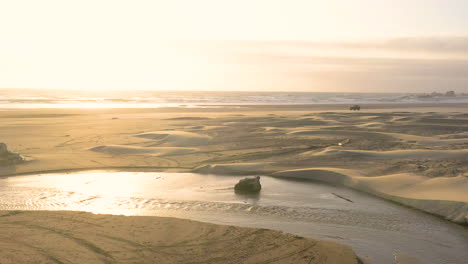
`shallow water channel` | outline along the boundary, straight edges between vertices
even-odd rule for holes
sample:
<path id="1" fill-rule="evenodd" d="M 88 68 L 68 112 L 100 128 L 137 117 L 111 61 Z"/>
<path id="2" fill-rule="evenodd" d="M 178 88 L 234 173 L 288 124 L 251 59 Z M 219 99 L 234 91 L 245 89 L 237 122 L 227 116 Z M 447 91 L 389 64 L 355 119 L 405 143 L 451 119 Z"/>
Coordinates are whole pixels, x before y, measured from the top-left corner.
<path id="1" fill-rule="evenodd" d="M 406 263 L 449 264 L 461 264 L 468 263 L 468 229 L 427 214 L 388 202 L 363 193 L 344 188 L 307 181 L 294 181 L 262 176 L 261 181 L 263 188 L 260 194 L 255 196 L 236 195 L 233 191 L 233 186 L 242 177 L 206 175 L 187 173 L 127 172 L 108 172 L 95 171 L 91 172 L 41 174 L 0 178 L 0 210 L 75 210 L 114 214 L 171 216 L 221 224 L 274 229 L 318 239 L 330 240 L 351 246 L 366 263 L 403 263 L 403 259 L 410 260 Z"/>

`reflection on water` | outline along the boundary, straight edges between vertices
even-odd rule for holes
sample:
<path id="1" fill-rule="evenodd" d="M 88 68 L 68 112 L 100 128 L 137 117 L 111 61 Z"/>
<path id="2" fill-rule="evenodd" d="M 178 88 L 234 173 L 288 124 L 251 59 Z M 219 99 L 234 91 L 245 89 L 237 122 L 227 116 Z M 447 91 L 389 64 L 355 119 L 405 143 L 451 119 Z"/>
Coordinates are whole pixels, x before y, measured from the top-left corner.
<path id="1" fill-rule="evenodd" d="M 233 187 L 240 177 L 204 175 L 184 173 L 102 172 L 87 172 L 72 174 L 52 174 L 12 177 L 0 179 L 0 209 L 9 210 L 77 210 L 93 212 L 132 215 L 148 215 L 173 216 L 223 224 L 230 224 L 277 229 L 306 236 L 333 240 L 350 245 L 362 256 L 375 263 L 391 263 L 395 255 L 414 257 L 426 263 L 461 263 L 468 258 L 468 233 L 466 229 L 422 213 L 371 197 L 348 189 L 308 182 L 290 181 L 267 177 L 261 177 L 263 189 L 258 196 L 249 196 L 234 194 Z"/>

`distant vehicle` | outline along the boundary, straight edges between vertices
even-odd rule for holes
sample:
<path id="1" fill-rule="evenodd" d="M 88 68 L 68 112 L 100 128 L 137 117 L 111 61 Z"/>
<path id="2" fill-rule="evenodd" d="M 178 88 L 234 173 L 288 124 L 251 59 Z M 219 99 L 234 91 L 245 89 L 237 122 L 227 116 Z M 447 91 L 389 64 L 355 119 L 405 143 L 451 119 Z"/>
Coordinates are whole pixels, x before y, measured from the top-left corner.
<path id="1" fill-rule="evenodd" d="M 349 109 L 353 111 L 359 111 L 361 107 L 358 105 L 353 105 L 352 107 L 351 105 Z"/>

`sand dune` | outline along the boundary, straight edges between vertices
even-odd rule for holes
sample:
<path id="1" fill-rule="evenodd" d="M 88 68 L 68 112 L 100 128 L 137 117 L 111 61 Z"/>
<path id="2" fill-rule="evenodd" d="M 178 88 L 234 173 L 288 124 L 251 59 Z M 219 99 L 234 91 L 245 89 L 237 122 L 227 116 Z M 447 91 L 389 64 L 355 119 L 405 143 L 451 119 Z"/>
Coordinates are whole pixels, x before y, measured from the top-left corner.
<path id="1" fill-rule="evenodd" d="M 468 177 L 464 176 L 454 177 L 445 177 L 429 179 L 426 177 L 415 175 L 399 174 L 397 175 L 391 175 L 368 178 L 363 177 L 354 178 L 352 186 L 357 189 L 366 191 L 387 199 L 436 215 L 443 217 L 448 220 L 458 223 L 464 224 L 468 224 L 468 196 L 465 194 L 468 187 Z"/>
<path id="2" fill-rule="evenodd" d="M 357 127 L 366 128 L 381 128 L 386 124 L 379 122 L 368 122 L 363 124 L 357 125 Z"/>
<path id="3" fill-rule="evenodd" d="M 154 140 L 158 140 L 157 144 L 161 145 L 176 146 L 184 147 L 187 146 L 196 146 L 208 143 L 211 139 L 211 137 L 195 133 L 182 131 L 156 131 L 154 132 L 141 133 L 134 135 L 137 137 Z"/>
<path id="4" fill-rule="evenodd" d="M 9 264 L 26 263 L 156 263 L 164 264 L 189 263 L 272 263 L 323 264 L 327 263 L 358 264 L 357 258 L 351 249 L 332 242 L 316 241 L 275 231 L 209 224 L 194 221 L 171 218 L 132 216 L 98 215 L 80 212 L 58 212 L 38 211 L 34 212 L 4 211 L 0 213 L 0 249 L 1 263 Z"/>
<path id="5" fill-rule="evenodd" d="M 331 168 L 306 168 L 302 169 L 298 169 L 279 171 L 272 174 L 272 176 L 278 177 L 302 179 L 318 181 L 334 184 L 344 185 L 348 185 L 351 181 L 351 175 L 359 175 L 359 172 L 357 171 L 345 169 Z"/>
<path id="6" fill-rule="evenodd" d="M 225 126 L 208 126 L 201 125 L 197 126 L 193 126 L 187 127 L 187 129 L 196 130 L 207 130 L 216 129 L 225 128 Z"/>
<path id="7" fill-rule="evenodd" d="M 252 174 L 265 172 L 269 164 L 267 163 L 234 163 L 230 164 L 219 164 L 205 165 L 197 168 L 193 171 L 195 172 L 207 174 L 230 175 Z"/>
<path id="8" fill-rule="evenodd" d="M 384 134 L 378 133 L 373 132 L 375 131 L 366 131 L 368 130 L 362 131 L 354 130 L 338 129 L 335 127 L 323 127 L 320 129 L 304 129 L 292 131 L 287 134 L 301 136 L 309 136 L 332 137 L 356 138 L 363 138 L 384 139 L 393 139 L 393 138 Z"/>
<path id="9" fill-rule="evenodd" d="M 115 145 L 102 145 L 104 146 L 99 146 L 91 148 L 88 150 L 114 155 L 126 155 L 145 154 L 149 154 L 159 156 L 179 155 L 191 153 L 195 152 L 199 149 L 194 148 L 172 147 L 139 147 L 135 146 Z"/>
<path id="10" fill-rule="evenodd" d="M 385 151 L 376 151 L 354 150 L 346 149 L 338 147 L 329 147 L 325 149 L 315 152 L 307 152 L 314 156 L 326 156 L 333 155 L 351 157 L 362 159 L 382 159 L 386 160 L 397 159 L 403 160 L 404 159 L 430 159 L 434 160 L 439 159 L 466 158 L 468 158 L 468 150 L 464 149 L 460 150 L 407 150 Z"/>
<path id="11" fill-rule="evenodd" d="M 265 127 L 263 128 L 265 132 L 275 132 L 273 133 L 287 132 L 288 130 L 289 129 L 274 127 Z"/>
<path id="12" fill-rule="evenodd" d="M 449 220 L 459 223 L 468 223 L 468 196 L 465 191 L 468 189 L 468 176 L 450 177 L 428 178 L 423 176 L 404 174 L 390 175 L 374 177 L 366 177 L 360 176 L 358 171 L 344 169 L 330 168 L 309 168 L 305 169 L 287 170 L 273 173 L 272 175 L 277 177 L 306 179 L 347 186 L 359 190 L 373 194 L 434 214 L 441 216 Z"/>
<path id="13" fill-rule="evenodd" d="M 211 119 L 206 117 L 189 116 L 187 117 L 178 117 L 168 118 L 164 120 L 182 120 L 180 121 L 189 120 L 206 120 Z"/>
<path id="14" fill-rule="evenodd" d="M 440 136 L 439 139 L 445 139 L 443 140 L 448 139 L 448 140 L 455 139 L 466 140 L 468 137 L 468 133 L 466 132 L 463 133 L 449 134 L 448 135 Z"/>

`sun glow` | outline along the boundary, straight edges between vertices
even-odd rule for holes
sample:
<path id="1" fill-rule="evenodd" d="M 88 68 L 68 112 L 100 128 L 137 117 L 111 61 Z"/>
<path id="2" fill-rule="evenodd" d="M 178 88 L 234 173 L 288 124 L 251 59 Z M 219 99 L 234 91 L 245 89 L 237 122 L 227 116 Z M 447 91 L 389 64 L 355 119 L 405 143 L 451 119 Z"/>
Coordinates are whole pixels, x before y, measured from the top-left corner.
<path id="1" fill-rule="evenodd" d="M 318 0 L 314 1 L 298 0 L 289 1 L 263 0 L 140 1 L 136 2 L 103 0 L 97 1 L 20 0 L 0 2 L 0 88 L 44 88 L 102 90 L 131 89 L 150 90 L 237 90 L 252 91 L 285 90 L 316 91 L 372 91 L 382 85 L 401 86 L 400 79 L 413 80 L 423 75 L 407 77 L 390 72 L 372 72 L 383 69 L 405 68 L 405 60 L 388 67 L 374 66 L 375 61 L 368 60 L 363 70 L 361 62 L 351 65 L 345 60 L 349 57 L 407 59 L 467 59 L 466 39 L 468 24 L 461 1 L 448 1 L 420 0 L 406 1 L 362 0 L 358 1 Z M 326 58 L 339 59 L 346 62 L 308 63 Z M 426 81 L 409 84 L 414 87 L 423 87 L 434 82 Z M 445 76 L 443 80 L 450 82 L 455 79 L 457 87 L 461 77 Z M 452 54 L 434 54 L 428 45 Z M 272 40 L 276 45 L 263 45 Z M 294 45 L 282 45 L 288 40 Z M 361 74 L 350 77 L 349 72 Z M 383 74 L 382 78 L 368 79 Z M 430 36 L 421 41 L 420 36 Z M 306 60 L 297 62 L 297 57 Z"/>

